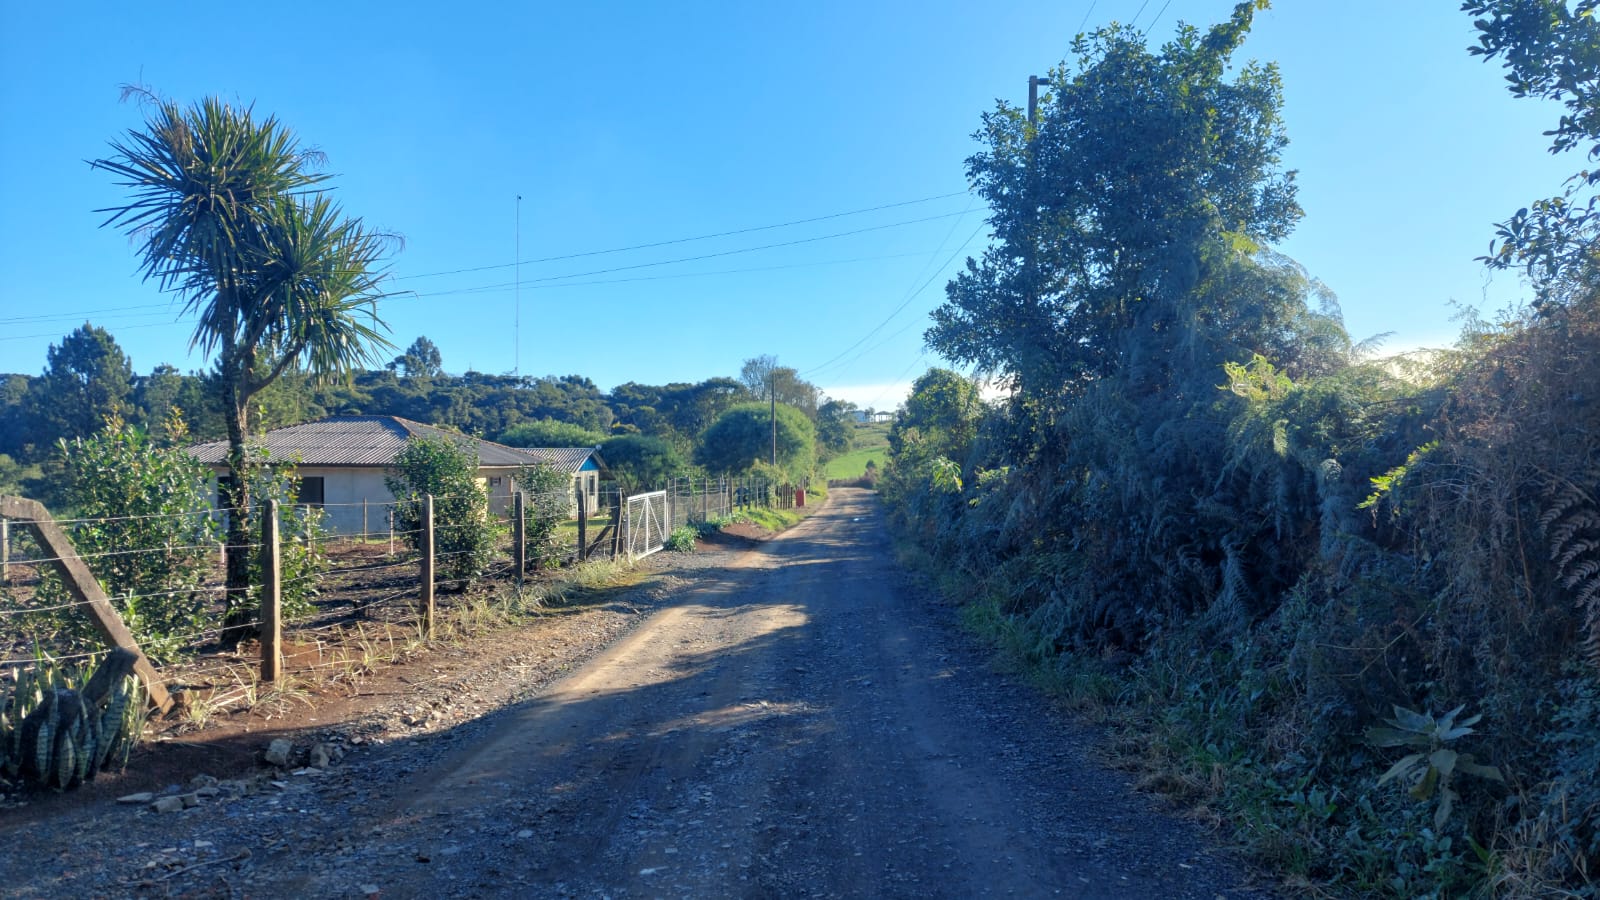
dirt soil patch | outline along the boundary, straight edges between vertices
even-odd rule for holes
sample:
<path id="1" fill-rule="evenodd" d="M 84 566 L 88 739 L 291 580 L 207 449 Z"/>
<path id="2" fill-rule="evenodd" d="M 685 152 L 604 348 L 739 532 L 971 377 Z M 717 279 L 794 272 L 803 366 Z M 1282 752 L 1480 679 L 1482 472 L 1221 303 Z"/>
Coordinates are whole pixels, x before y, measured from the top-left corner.
<path id="1" fill-rule="evenodd" d="M 344 696 L 294 698 L 143 749 L 127 773 L 67 794 L 31 794 L 0 823 L 0 882 L 11 897 L 118 896 L 256 897 L 737 896 L 1032 896 L 1203 897 L 1268 895 L 1229 852 L 1094 761 L 1095 735 L 1057 714 L 1045 699 L 990 669 L 988 655 L 959 630 L 954 612 L 896 569 L 873 494 L 846 489 L 809 519 L 777 538 L 734 534 L 703 542 L 699 553 L 649 556 L 636 586 L 575 597 L 522 627 L 434 647 L 363 681 Z M 292 745 L 281 766 L 261 761 L 275 737 Z M 123 805 L 115 799 L 140 791 L 154 796 Z"/>

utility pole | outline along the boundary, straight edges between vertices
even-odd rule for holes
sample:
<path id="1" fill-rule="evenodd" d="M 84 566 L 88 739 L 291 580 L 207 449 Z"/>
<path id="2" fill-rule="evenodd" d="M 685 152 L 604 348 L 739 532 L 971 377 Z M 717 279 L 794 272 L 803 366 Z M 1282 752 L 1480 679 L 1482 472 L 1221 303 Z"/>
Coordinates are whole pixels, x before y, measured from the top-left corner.
<path id="1" fill-rule="evenodd" d="M 1028 120 L 1030 125 L 1036 124 L 1037 116 L 1037 99 L 1038 87 L 1041 80 L 1038 76 L 1029 76 Z"/>
<path id="2" fill-rule="evenodd" d="M 775 407 L 775 375 L 769 371 L 769 388 L 771 435 L 771 466 L 776 469 L 777 433 Z"/>
<path id="3" fill-rule="evenodd" d="M 514 331 L 514 375 L 520 377 L 520 203 L 523 195 L 517 194 L 516 199 L 515 258 L 515 308 Z"/>

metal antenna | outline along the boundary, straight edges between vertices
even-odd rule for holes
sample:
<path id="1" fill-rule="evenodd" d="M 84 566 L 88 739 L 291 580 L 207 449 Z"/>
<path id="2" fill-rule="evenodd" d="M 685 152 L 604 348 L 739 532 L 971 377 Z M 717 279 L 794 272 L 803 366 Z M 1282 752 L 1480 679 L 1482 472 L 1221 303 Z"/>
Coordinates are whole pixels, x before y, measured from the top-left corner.
<path id="1" fill-rule="evenodd" d="M 517 193 L 516 197 L 515 278 L 515 306 L 514 329 L 514 375 L 520 378 L 520 204 L 523 196 Z"/>

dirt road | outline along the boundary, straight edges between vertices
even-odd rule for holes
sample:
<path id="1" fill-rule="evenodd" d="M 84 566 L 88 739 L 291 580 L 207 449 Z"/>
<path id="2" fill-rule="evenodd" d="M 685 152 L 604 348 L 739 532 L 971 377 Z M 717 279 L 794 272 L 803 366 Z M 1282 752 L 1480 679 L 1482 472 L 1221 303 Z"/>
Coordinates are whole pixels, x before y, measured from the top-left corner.
<path id="1" fill-rule="evenodd" d="M 361 771 L 387 784 L 306 789 L 254 823 L 276 837 L 230 863 L 233 846 L 216 847 L 215 881 L 185 872 L 189 895 L 210 891 L 261 897 L 608 896 L 1190 897 L 1253 896 L 1238 867 L 1197 832 L 1089 760 L 1087 735 L 1048 711 L 1040 697 L 987 669 L 983 655 L 954 627 L 951 610 L 922 596 L 896 571 L 873 495 L 838 489 L 828 507 L 788 533 L 711 570 L 627 636 L 534 699 L 456 729 L 449 739 L 384 747 Z M 248 798 L 195 819 L 194 834 L 248 843 L 253 816 Z"/>

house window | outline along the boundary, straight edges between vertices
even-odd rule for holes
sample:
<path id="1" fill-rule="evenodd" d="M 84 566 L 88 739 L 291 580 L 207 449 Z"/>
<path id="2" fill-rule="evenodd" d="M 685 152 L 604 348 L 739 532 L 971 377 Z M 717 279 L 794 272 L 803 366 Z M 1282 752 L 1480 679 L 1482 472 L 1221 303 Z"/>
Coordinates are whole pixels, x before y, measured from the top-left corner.
<path id="1" fill-rule="evenodd" d="M 500 487 L 503 482 L 503 478 L 499 476 L 494 476 L 489 478 L 489 487 Z"/>
<path id="2" fill-rule="evenodd" d="M 325 499 L 325 485 L 324 478 L 320 476 L 301 477 L 299 491 L 296 503 L 301 505 L 319 507 L 323 506 Z"/>

